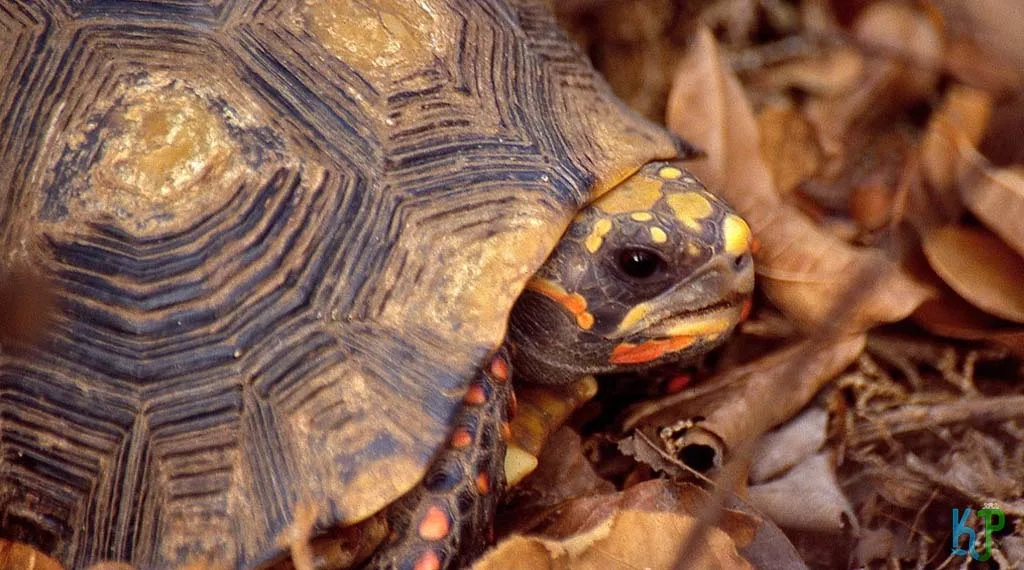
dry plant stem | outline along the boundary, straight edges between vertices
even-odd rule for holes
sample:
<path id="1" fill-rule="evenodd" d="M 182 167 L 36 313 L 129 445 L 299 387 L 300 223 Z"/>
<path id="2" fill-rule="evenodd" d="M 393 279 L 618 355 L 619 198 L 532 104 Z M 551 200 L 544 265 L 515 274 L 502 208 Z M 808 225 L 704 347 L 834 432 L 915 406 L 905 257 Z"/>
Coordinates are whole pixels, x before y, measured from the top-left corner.
<path id="1" fill-rule="evenodd" d="M 939 426 L 967 422 L 996 422 L 1019 418 L 1024 418 L 1024 396 L 997 397 L 961 399 L 951 403 L 928 405 L 905 405 L 893 410 L 885 412 L 873 417 L 866 417 L 858 423 L 849 440 L 849 446 L 858 446 L 901 434 L 929 429 Z"/>
<path id="2" fill-rule="evenodd" d="M 907 453 L 905 465 L 909 471 L 925 478 L 938 487 L 949 489 L 966 497 L 976 504 L 991 504 L 1003 511 L 1006 516 L 1024 517 L 1024 505 L 1021 501 L 1009 502 L 977 493 L 961 487 L 952 485 L 946 472 L 940 471 L 933 465 L 922 460 L 912 453 Z"/>

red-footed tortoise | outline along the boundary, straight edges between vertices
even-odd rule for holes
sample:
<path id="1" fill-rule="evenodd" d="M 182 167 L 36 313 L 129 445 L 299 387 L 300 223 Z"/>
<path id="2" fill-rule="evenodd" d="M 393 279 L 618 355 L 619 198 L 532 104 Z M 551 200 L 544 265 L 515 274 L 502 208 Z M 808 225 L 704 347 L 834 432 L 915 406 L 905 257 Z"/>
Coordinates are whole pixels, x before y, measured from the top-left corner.
<path id="1" fill-rule="evenodd" d="M 691 358 L 718 344 L 733 326 L 753 283 L 747 226 L 683 170 L 668 163 L 683 147 L 619 103 L 537 1 L 515 0 L 13 0 L 0 6 L 0 249 L 4 264 L 36 262 L 49 274 L 59 309 L 39 343 L 0 353 L 0 537 L 28 544 L 75 569 L 103 560 L 127 561 L 139 568 L 169 568 L 196 561 L 235 568 L 252 568 L 283 555 L 282 535 L 310 505 L 319 531 L 354 524 L 390 507 L 391 537 L 368 562 L 369 566 L 424 569 L 459 566 L 482 549 L 500 490 L 510 371 L 521 381 L 566 382 L 578 376 Z"/>

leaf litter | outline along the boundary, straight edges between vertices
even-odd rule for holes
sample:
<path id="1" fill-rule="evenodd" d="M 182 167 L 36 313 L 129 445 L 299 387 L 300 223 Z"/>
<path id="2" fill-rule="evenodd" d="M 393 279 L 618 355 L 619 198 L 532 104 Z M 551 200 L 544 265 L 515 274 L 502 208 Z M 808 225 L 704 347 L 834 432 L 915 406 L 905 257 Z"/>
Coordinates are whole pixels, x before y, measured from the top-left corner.
<path id="1" fill-rule="evenodd" d="M 709 0 L 687 3 L 651 0 L 552 0 L 563 22 L 615 89 L 638 111 L 664 124 L 706 154 L 687 165 L 710 189 L 724 196 L 748 220 L 755 234 L 758 287 L 753 311 L 731 342 L 693 367 L 598 379 L 601 389 L 551 439 L 534 473 L 513 490 L 499 517 L 499 544 L 477 568 L 511 567 L 530 559 L 541 568 L 617 568 L 733 568 L 743 560 L 758 568 L 1024 568 L 1024 331 L 1019 314 L 1024 282 L 1024 157 L 1018 138 L 1024 123 L 1024 50 L 1019 40 L 1024 14 L 1012 0 L 961 3 L 954 0 Z M 1001 508 L 1007 523 L 992 535 L 991 558 L 983 563 L 953 553 L 953 510 L 987 508 Z M 986 527 L 975 514 L 964 521 L 984 548 Z M 750 515 L 751 540 L 725 513 Z M 644 491 L 662 499 L 638 503 L 627 498 Z"/>

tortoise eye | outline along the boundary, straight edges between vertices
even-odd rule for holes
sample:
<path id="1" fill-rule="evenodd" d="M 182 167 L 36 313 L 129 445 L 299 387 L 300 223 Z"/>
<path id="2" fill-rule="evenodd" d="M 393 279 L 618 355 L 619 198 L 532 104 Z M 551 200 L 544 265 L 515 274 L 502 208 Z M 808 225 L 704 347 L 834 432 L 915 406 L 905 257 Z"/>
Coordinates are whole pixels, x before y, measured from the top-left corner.
<path id="1" fill-rule="evenodd" d="M 665 263 L 663 259 L 656 253 L 645 249 L 633 248 L 623 250 L 619 253 L 618 262 L 619 267 L 626 275 L 635 279 L 643 280 L 651 277 L 657 273 L 664 267 Z"/>

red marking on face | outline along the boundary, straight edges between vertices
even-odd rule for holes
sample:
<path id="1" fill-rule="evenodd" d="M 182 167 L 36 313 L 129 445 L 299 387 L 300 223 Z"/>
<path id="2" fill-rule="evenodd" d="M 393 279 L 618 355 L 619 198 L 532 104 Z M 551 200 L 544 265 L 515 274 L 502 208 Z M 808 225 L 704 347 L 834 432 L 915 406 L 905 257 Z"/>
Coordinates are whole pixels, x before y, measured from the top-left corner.
<path id="1" fill-rule="evenodd" d="M 680 392 L 688 386 L 692 379 L 690 375 L 686 374 L 681 374 L 675 376 L 670 379 L 666 387 L 665 392 L 668 394 L 674 394 Z"/>
<path id="2" fill-rule="evenodd" d="M 441 562 L 437 554 L 428 550 L 417 560 L 414 566 L 414 570 L 440 570 L 441 566 Z"/>
<path id="3" fill-rule="evenodd" d="M 761 242 L 756 238 L 752 238 L 750 246 L 750 250 L 751 254 L 757 254 L 761 248 Z"/>
<path id="4" fill-rule="evenodd" d="M 742 307 L 738 322 L 739 323 L 745 322 L 748 318 L 751 312 L 753 303 L 752 299 L 748 298 L 745 301 Z"/>
<path id="5" fill-rule="evenodd" d="M 487 399 L 487 396 L 483 386 L 479 384 L 472 384 L 464 396 L 463 402 L 468 405 L 480 405 L 486 403 Z"/>
<path id="6" fill-rule="evenodd" d="M 500 356 L 496 356 L 491 362 L 490 369 L 491 375 L 497 380 L 503 382 L 508 381 L 508 363 Z"/>
<path id="7" fill-rule="evenodd" d="M 487 473 L 482 470 L 477 476 L 475 481 L 478 492 L 482 495 L 487 495 L 490 491 L 490 481 L 489 477 Z"/>
<path id="8" fill-rule="evenodd" d="M 634 364 L 650 362 L 658 359 L 666 354 L 687 348 L 696 342 L 697 337 L 689 336 L 679 336 L 667 339 L 651 340 L 636 344 L 625 342 L 618 345 L 612 351 L 609 361 L 614 364 Z"/>
<path id="9" fill-rule="evenodd" d="M 512 433 L 510 425 L 508 422 L 502 422 L 501 426 L 502 434 L 504 441 L 510 441 L 512 437 Z"/>
<path id="10" fill-rule="evenodd" d="M 437 506 L 430 506 L 426 514 L 420 522 L 418 528 L 418 534 L 424 540 L 433 541 L 440 540 L 446 537 L 450 531 L 451 527 L 451 522 L 446 512 L 441 508 Z"/>
<path id="11" fill-rule="evenodd" d="M 453 433 L 450 442 L 451 447 L 457 449 L 461 449 L 469 446 L 473 442 L 473 437 L 469 430 L 463 427 L 458 427 Z"/>

